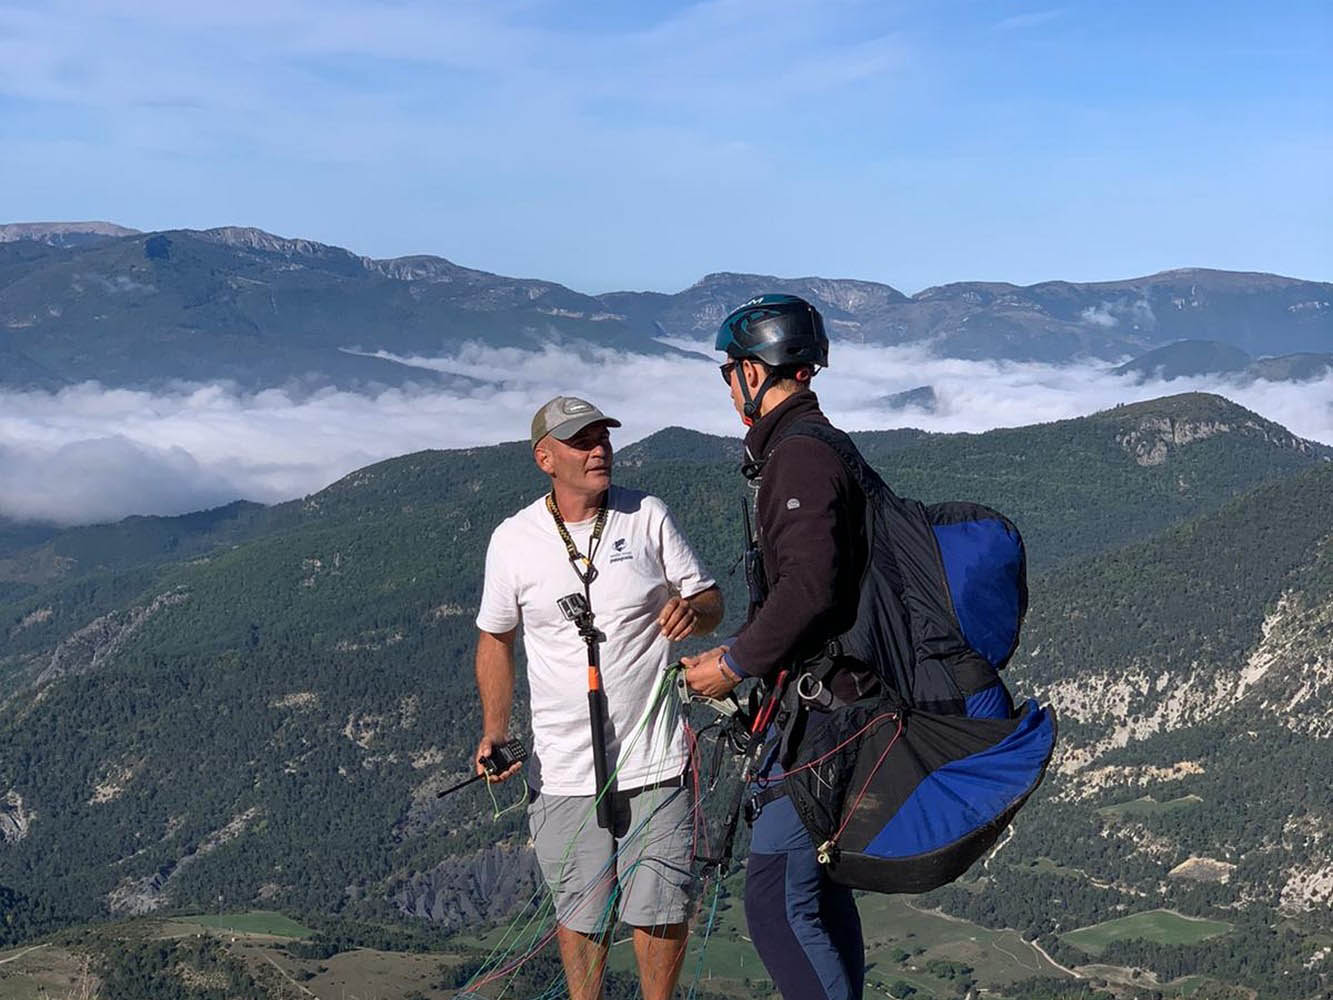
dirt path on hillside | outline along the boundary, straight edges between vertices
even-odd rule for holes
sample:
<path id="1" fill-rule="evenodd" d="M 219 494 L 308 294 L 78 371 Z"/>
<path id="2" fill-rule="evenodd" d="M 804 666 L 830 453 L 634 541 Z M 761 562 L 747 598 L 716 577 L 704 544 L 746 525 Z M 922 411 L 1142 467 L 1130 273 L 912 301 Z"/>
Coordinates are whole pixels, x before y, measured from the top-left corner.
<path id="1" fill-rule="evenodd" d="M 29 953 L 49 946 L 49 942 L 32 946 L 9 957 L 0 960 L 0 965 L 6 964 L 15 961 Z"/>
<path id="2" fill-rule="evenodd" d="M 1020 941 L 1032 948 L 1054 967 L 1077 979 L 1082 979 L 1086 978 L 1074 970 L 1061 964 L 1055 960 L 1034 940 L 1030 941 L 1022 937 L 1021 933 L 1012 928 L 1001 928 L 1000 931 L 1007 931 L 1015 934 Z M 938 917 L 951 922 L 969 924 L 994 934 L 999 932 L 993 929 L 981 927 L 968 920 L 951 915 L 938 908 L 932 909 L 927 909 L 917 906 L 908 900 L 905 906 L 920 913 Z M 1020 966 L 1026 967 L 1020 960 Z"/>
<path id="3" fill-rule="evenodd" d="M 314 997 L 318 1000 L 318 995 L 297 981 L 284 970 L 270 955 L 264 954 L 262 957 L 273 966 L 284 979 L 308 996 Z"/>

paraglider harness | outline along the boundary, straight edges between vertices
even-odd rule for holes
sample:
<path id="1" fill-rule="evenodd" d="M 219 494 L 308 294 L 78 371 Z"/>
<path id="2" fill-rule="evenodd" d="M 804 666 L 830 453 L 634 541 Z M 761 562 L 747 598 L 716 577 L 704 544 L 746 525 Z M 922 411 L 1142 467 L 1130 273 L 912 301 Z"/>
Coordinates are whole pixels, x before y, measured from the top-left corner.
<path id="1" fill-rule="evenodd" d="M 727 864 L 738 815 L 752 820 L 774 799 L 789 795 L 830 878 L 848 886 L 882 892 L 924 892 L 957 878 L 992 845 L 1042 779 L 1054 748 L 1056 725 L 1052 710 L 1029 700 L 1017 714 L 999 673 L 1015 651 L 1027 602 L 1025 553 L 1018 529 L 1000 513 L 978 504 L 951 502 L 928 506 L 897 496 L 867 463 L 846 434 L 825 424 L 799 420 L 780 431 L 768 451 L 793 434 L 814 437 L 834 449 L 865 496 L 866 565 L 862 574 L 855 621 L 848 630 L 827 640 L 817 654 L 780 672 L 757 699 L 767 717 L 751 716 L 742 757 L 742 791 L 722 853 Z M 745 506 L 746 576 L 751 601 L 750 620 L 768 594 L 759 544 Z M 848 702 L 834 694 L 833 678 L 844 670 L 856 675 L 856 699 Z M 753 482 L 762 474 L 762 463 L 748 463 L 742 470 Z M 781 776 L 762 776 L 775 763 Z"/>

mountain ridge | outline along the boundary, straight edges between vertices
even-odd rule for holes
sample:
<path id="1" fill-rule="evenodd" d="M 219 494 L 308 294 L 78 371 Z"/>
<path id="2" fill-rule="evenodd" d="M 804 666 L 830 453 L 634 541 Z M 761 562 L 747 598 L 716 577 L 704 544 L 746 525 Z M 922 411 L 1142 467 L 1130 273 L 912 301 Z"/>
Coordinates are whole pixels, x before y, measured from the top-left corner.
<path id="1" fill-rule="evenodd" d="M 1300 352 L 1291 354 L 1255 357 L 1237 347 L 1215 341 L 1185 339 L 1157 348 L 1113 369 L 1113 374 L 1132 377 L 1138 385 L 1151 378 L 1168 381 L 1178 378 L 1212 375 L 1227 375 L 1229 381 L 1251 382 L 1257 380 L 1300 382 L 1317 379 L 1333 368 L 1333 353 Z"/>
<path id="2" fill-rule="evenodd" d="M 551 281 L 497 275 L 429 254 L 377 259 L 314 240 L 283 237 L 245 226 L 138 233 L 99 223 L 13 224 L 4 230 L 19 237 L 0 244 L 0 384 L 48 388 L 92 378 L 113 386 L 230 379 L 250 388 L 304 380 L 361 388 L 415 381 L 437 385 L 440 375 L 362 355 L 446 355 L 468 342 L 536 350 L 554 344 L 572 350 L 609 349 L 651 354 L 672 353 L 662 340 L 708 341 L 726 312 L 762 291 L 801 293 L 823 310 L 835 343 L 885 345 L 918 344 L 946 357 L 1063 363 L 1089 358 L 1118 362 L 1174 340 L 1205 337 L 1257 354 L 1319 352 L 1333 339 L 1333 284 L 1258 273 L 1184 268 L 1132 279 L 1089 283 L 1048 281 L 1026 286 L 992 282 L 953 282 L 907 296 L 891 285 L 858 279 L 807 277 L 790 278 L 718 271 L 674 293 L 621 291 L 588 296 Z"/>

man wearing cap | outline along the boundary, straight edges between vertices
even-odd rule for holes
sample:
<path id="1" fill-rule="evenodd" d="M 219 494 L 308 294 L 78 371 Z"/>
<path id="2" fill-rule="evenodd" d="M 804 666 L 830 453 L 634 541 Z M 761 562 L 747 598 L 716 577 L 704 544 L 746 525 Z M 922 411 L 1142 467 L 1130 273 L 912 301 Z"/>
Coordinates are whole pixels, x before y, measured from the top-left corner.
<path id="1" fill-rule="evenodd" d="M 530 830 L 542 871 L 554 898 L 559 946 L 571 1000 L 594 1000 L 601 995 L 608 940 L 618 905 L 619 919 L 631 926 L 645 1000 L 670 998 L 684 957 L 693 855 L 691 797 L 686 781 L 687 749 L 675 698 L 660 696 L 673 642 L 715 629 L 724 609 L 720 592 L 658 498 L 612 484 L 611 429 L 621 424 L 581 398 L 559 396 L 538 409 L 530 429 L 534 460 L 551 481 L 551 491 L 502 522 L 491 535 L 479 614 L 476 670 L 484 721 L 477 759 L 508 739 L 515 673 L 514 641 L 521 623 L 530 690 L 533 750 L 528 770 Z M 559 604 L 572 595 L 582 595 L 596 619 L 607 721 L 604 727 L 614 822 L 604 830 L 597 819 L 585 641 Z M 517 764 L 491 780 L 506 780 L 519 770 Z"/>

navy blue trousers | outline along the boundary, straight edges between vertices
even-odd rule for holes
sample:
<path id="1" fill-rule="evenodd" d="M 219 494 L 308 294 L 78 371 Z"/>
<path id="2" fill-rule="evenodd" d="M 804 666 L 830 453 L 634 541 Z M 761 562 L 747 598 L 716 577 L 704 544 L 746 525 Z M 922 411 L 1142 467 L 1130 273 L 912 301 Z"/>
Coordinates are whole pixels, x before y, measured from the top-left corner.
<path id="1" fill-rule="evenodd" d="M 865 966 L 862 928 L 852 891 L 831 881 L 818 864 L 810 835 L 801 822 L 790 799 L 785 796 L 764 805 L 753 826 L 745 894 L 745 912 L 752 941 L 783 1000 L 859 1000 L 862 996 Z"/>

